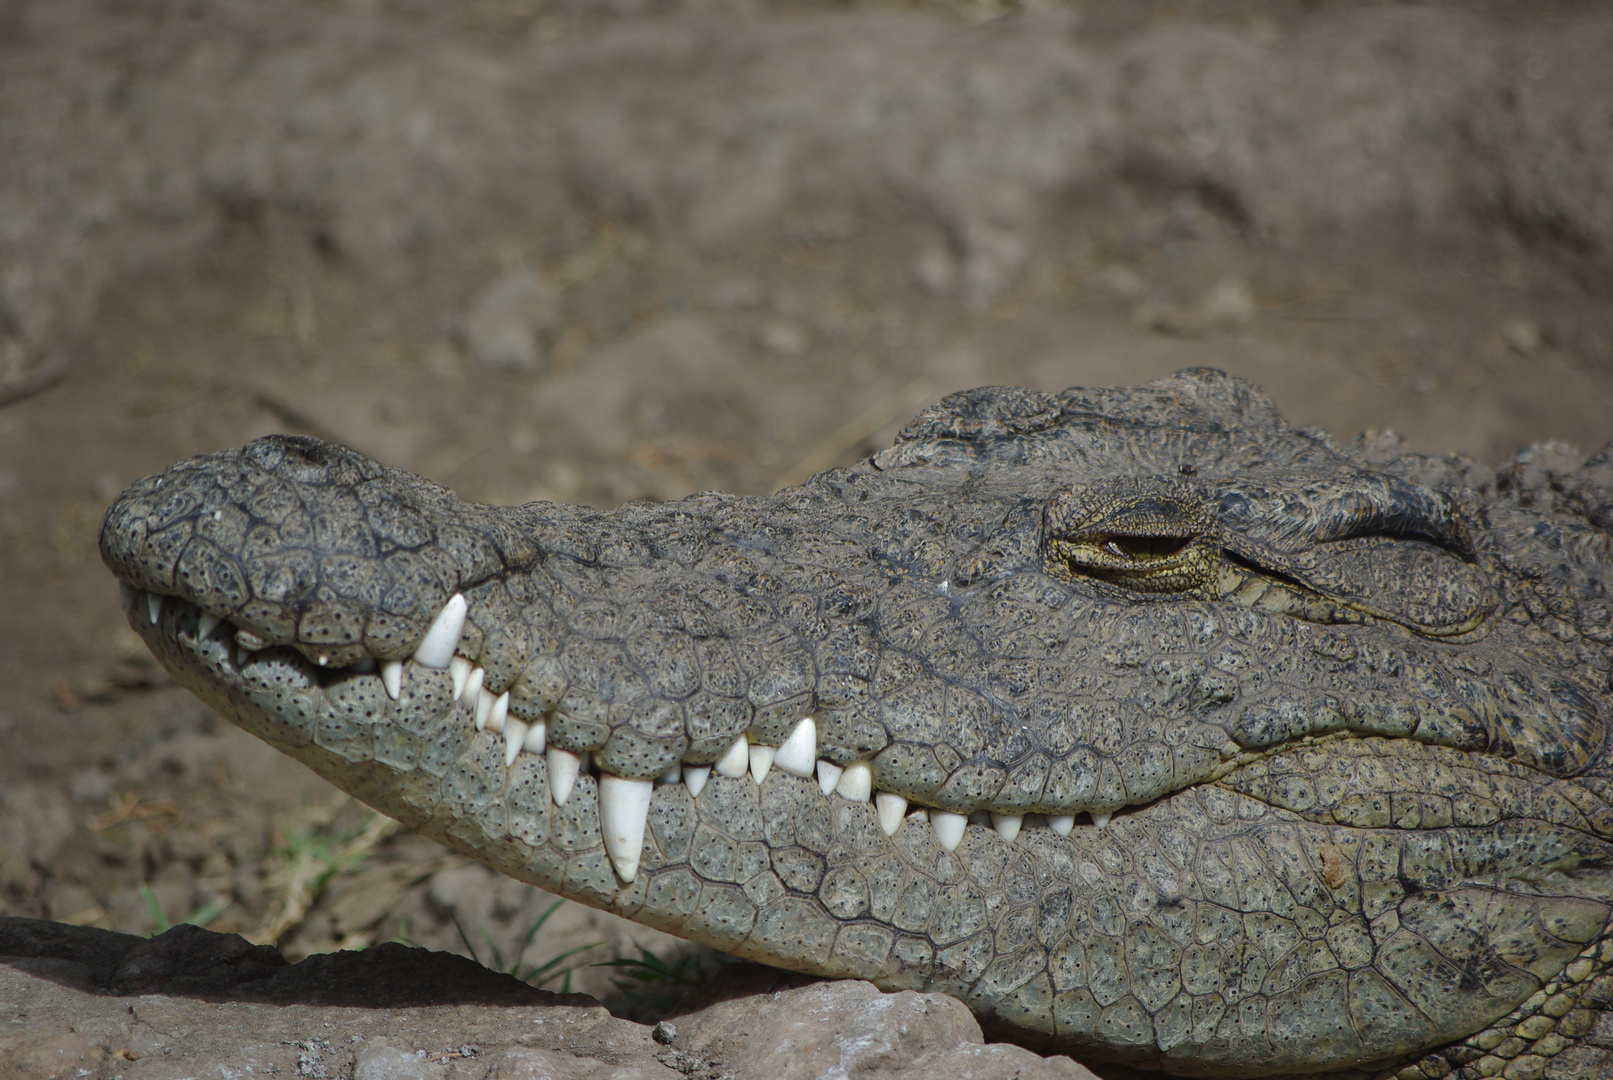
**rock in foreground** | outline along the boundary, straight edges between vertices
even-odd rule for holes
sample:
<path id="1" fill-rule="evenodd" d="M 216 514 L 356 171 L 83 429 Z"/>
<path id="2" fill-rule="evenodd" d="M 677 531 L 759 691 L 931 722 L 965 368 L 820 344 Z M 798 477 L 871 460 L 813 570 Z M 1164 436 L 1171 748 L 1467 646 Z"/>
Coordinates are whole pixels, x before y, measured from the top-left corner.
<path id="1" fill-rule="evenodd" d="M 184 924 L 151 939 L 37 920 L 0 918 L 0 998 L 6 1012 L 0 1036 L 0 1076 L 140 1079 L 251 1076 L 351 1077 L 357 1080 L 610 1080 L 841 1076 L 850 1078 L 963 1077 L 972 1080 L 1088 1080 L 1093 1075 L 1067 1058 L 1043 1058 L 1017 1047 L 982 1042 L 979 1026 L 961 1003 L 939 994 L 883 994 L 862 981 L 826 983 L 750 967 L 729 970 L 711 996 L 723 998 L 655 1029 L 613 1017 L 592 997 L 546 993 L 455 955 L 390 944 L 359 952 L 321 954 L 290 965 L 274 949 Z"/>

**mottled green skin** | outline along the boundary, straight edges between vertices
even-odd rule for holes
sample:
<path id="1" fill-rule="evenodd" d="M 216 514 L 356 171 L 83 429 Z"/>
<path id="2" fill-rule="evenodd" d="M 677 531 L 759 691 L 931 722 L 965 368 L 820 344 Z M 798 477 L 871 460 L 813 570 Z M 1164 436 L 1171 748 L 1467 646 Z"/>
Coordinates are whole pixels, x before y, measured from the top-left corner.
<path id="1" fill-rule="evenodd" d="M 765 499 L 708 495 L 605 513 L 540 503 L 514 509 L 465 505 L 436 485 L 311 439 L 274 438 L 190 461 L 135 484 L 108 512 L 100 543 L 107 563 L 130 587 L 175 598 L 154 627 L 136 602 L 130 621 L 180 681 L 234 720 L 388 814 L 519 879 L 721 948 L 788 968 L 956 994 L 990 1023 L 1052 1046 L 1190 1076 L 1379 1075 L 1592 1075 L 1608 1061 L 1592 1023 L 1612 992 L 1603 951 L 1613 910 L 1613 769 L 1608 760 L 1613 465 L 1607 450 L 1582 464 L 1544 447 L 1497 474 L 1468 460 L 1386 455 L 1289 428 L 1256 389 L 1216 372 L 1192 371 L 1136 390 L 971 391 L 925 411 L 889 451 Z M 444 673 L 408 665 L 403 700 L 389 701 L 377 676 L 341 665 L 410 655 L 431 617 L 456 590 L 471 604 L 460 654 L 476 660 L 518 717 L 547 717 L 550 745 L 594 752 L 596 768 L 634 778 L 715 759 L 739 732 L 776 745 L 805 714 L 818 716 L 821 758 L 874 761 L 875 787 L 942 809 L 1046 814 L 1122 810 L 1105 829 L 1083 821 L 1067 839 L 1032 821 L 1013 843 L 978 825 L 948 854 L 921 821 L 884 836 L 872 810 L 775 770 L 762 785 L 715 775 L 698 800 L 679 784 L 656 787 L 639 877 L 622 886 L 601 848 L 593 777 L 555 808 L 540 757 L 505 766 L 499 737 L 477 732 Z M 1088 568 L 1074 523 L 1124 520 L 1190 533 L 1195 570 L 1165 580 Z M 242 664 L 222 633 L 197 642 L 195 604 L 227 619 L 263 648 Z"/>

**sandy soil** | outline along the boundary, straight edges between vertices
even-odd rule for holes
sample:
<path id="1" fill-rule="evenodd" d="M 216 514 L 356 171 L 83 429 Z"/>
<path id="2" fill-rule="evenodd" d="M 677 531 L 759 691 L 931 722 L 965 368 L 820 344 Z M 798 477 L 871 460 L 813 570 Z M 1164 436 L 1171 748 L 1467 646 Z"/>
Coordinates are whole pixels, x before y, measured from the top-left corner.
<path id="1" fill-rule="evenodd" d="M 126 483 L 178 459 L 280 430 L 328 436 L 487 501 L 661 499 L 709 488 L 761 493 L 871 452 L 924 403 L 969 384 L 1018 383 L 1044 389 L 1142 381 L 1191 365 L 1214 365 L 1258 381 L 1291 419 L 1338 435 L 1394 428 L 1415 451 L 1465 453 L 1499 465 L 1520 445 L 1553 437 L 1593 451 L 1613 436 L 1613 20 L 1591 4 L 800 3 L 244 2 L 0 0 L 0 378 L 63 362 L 66 379 L 0 409 L 0 912 L 141 932 L 196 914 L 296 955 L 399 938 L 430 945 L 511 956 L 549 900 L 386 825 L 214 716 L 154 668 L 126 626 L 94 544 L 104 506 Z M 574 943 L 600 942 L 577 960 L 672 952 L 671 940 L 566 904 L 525 955 L 540 964 Z M 616 969 L 585 968 L 572 985 L 653 1014 L 655 993 L 611 991 Z"/>

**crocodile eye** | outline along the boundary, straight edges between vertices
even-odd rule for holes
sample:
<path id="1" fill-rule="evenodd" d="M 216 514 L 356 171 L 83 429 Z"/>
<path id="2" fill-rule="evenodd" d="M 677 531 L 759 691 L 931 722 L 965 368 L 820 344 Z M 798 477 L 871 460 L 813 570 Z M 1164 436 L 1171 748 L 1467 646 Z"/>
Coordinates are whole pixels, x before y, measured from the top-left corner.
<path id="1" fill-rule="evenodd" d="M 1117 559 L 1140 562 L 1168 559 L 1179 554 L 1190 542 L 1191 538 L 1176 536 L 1139 536 L 1111 535 L 1098 542 L 1099 549 Z"/>

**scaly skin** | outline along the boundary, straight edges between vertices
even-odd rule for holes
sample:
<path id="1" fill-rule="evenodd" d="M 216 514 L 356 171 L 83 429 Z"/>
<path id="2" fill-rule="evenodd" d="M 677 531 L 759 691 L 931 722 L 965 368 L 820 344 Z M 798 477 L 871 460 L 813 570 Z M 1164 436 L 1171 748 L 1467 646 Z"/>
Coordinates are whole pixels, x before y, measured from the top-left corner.
<path id="1" fill-rule="evenodd" d="M 178 679 L 230 718 L 387 814 L 518 879 L 728 951 L 786 968 L 956 994 L 993 1026 L 1045 1045 L 1183 1075 L 1583 1076 L 1613 1070 L 1593 1023 L 1613 992 L 1613 768 L 1608 759 L 1613 463 L 1607 450 L 1573 470 L 1551 469 L 1552 450 L 1527 451 L 1500 475 L 1465 460 L 1404 455 L 1375 466 L 1318 432 L 1290 429 L 1256 389 L 1216 372 L 1192 371 L 1136 390 L 971 391 L 931 407 L 874 459 L 764 499 L 710 494 L 605 513 L 541 503 L 515 508 L 467 505 L 436 485 L 315 440 L 278 436 L 180 464 L 132 486 L 108 512 L 100 540 L 136 628 Z M 715 762 L 740 737 L 777 747 L 807 715 L 816 719 L 817 757 L 839 766 L 871 761 L 874 788 L 920 807 L 888 836 L 871 804 L 782 771 L 655 786 L 637 875 L 625 883 L 602 846 L 598 786 Z M 593 755 L 565 806 L 554 805 L 544 756 L 476 725 L 445 672 L 406 661 L 397 701 L 372 662 L 409 659 L 436 614 L 457 592 L 470 610 L 456 653 L 482 668 L 488 701 L 507 691 L 509 720 L 544 724 L 549 748 Z M 942 811 L 977 815 L 954 852 L 940 844 Z M 226 621 L 200 634 L 202 610 Z M 1067 837 L 1049 824 L 1082 815 Z"/>

